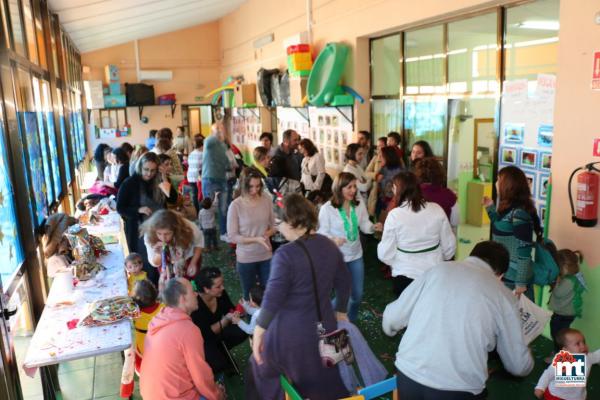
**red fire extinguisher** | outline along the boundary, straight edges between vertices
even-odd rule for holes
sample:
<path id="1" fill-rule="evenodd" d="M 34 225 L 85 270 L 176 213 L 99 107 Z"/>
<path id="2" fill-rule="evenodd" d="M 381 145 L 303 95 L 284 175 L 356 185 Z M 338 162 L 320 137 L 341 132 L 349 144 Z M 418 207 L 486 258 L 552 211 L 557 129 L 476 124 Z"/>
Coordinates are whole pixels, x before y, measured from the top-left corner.
<path id="1" fill-rule="evenodd" d="M 598 207 L 600 184 L 600 170 L 594 166 L 600 162 L 593 162 L 580 167 L 573 171 L 569 179 L 569 197 L 572 215 L 572 221 L 582 227 L 592 227 L 596 225 L 598 221 Z M 576 203 L 574 204 L 572 193 L 572 181 L 576 173 L 581 170 L 585 170 L 577 176 L 577 190 Z"/>

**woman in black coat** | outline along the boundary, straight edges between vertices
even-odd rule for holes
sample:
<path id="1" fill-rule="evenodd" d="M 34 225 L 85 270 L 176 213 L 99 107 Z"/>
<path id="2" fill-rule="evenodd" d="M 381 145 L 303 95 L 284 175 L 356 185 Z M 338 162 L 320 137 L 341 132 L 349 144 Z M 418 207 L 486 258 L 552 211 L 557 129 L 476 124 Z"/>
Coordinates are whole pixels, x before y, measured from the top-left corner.
<path id="1" fill-rule="evenodd" d="M 158 173 L 159 160 L 157 154 L 149 152 L 143 155 L 137 165 L 136 172 L 121 184 L 117 196 L 117 210 L 123 219 L 127 243 L 129 252 L 138 252 L 144 260 L 144 269 L 148 274 L 149 279 L 157 283 L 158 275 L 155 268 L 150 266 L 147 261 L 146 249 L 139 233 L 139 225 L 145 221 L 152 213 L 165 208 L 167 202 L 173 204 L 177 203 L 177 192 L 168 180 L 161 182 Z"/>

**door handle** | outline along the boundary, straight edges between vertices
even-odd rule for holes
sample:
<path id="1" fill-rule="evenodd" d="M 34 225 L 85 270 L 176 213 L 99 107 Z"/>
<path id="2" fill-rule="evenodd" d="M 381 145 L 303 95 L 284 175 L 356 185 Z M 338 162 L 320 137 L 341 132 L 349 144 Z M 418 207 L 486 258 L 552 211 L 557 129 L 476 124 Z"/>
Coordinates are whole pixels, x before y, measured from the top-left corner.
<path id="1" fill-rule="evenodd" d="M 2 314 L 3 318 L 7 320 L 12 316 L 13 316 L 17 313 L 17 309 L 15 308 L 14 310 L 10 310 L 6 308 L 4 308 L 2 312 Z"/>

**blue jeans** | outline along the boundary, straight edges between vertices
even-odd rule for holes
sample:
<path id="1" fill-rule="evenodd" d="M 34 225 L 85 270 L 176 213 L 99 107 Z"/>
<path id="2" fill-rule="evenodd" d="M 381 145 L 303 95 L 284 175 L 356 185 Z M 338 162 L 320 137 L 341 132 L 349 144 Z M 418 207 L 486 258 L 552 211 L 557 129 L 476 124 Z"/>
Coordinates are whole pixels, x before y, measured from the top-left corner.
<path id="1" fill-rule="evenodd" d="M 271 258 L 263 261 L 246 263 L 237 262 L 237 270 L 239 274 L 243 293 L 243 297 L 245 300 L 249 300 L 249 292 L 252 287 L 256 285 L 257 281 L 264 289 L 269 278 Z"/>
<path id="2" fill-rule="evenodd" d="M 225 180 L 221 180 L 212 178 L 202 178 L 202 189 L 203 197 L 208 197 L 212 199 L 215 192 L 220 192 L 219 199 L 219 220 L 220 234 L 223 235 L 227 233 L 227 212 L 228 206 L 227 202 L 228 194 L 228 186 Z"/>
<path id="3" fill-rule="evenodd" d="M 351 293 L 347 309 L 348 318 L 351 322 L 355 322 L 358 316 L 358 310 L 363 297 L 364 283 L 364 261 L 362 257 L 361 258 L 345 263 L 351 274 L 352 280 Z M 335 299 L 333 304 L 334 310 L 337 309 Z"/>

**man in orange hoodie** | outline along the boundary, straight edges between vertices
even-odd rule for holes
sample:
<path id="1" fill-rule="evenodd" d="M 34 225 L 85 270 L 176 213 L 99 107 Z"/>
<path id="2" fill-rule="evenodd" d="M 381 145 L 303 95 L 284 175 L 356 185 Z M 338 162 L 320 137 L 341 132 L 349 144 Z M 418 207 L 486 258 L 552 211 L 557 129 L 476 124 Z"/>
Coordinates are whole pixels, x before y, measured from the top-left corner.
<path id="1" fill-rule="evenodd" d="M 163 292 L 163 297 L 166 307 L 151 320 L 144 344 L 145 349 L 140 374 L 140 386 L 142 397 L 146 400 L 198 400 L 202 398 L 209 400 L 220 400 L 224 398 L 224 392 L 214 381 L 212 370 L 205 360 L 203 340 L 200 329 L 192 321 L 189 314 L 198 309 L 197 294 L 188 280 L 181 278 L 176 278 L 168 281 Z"/>

